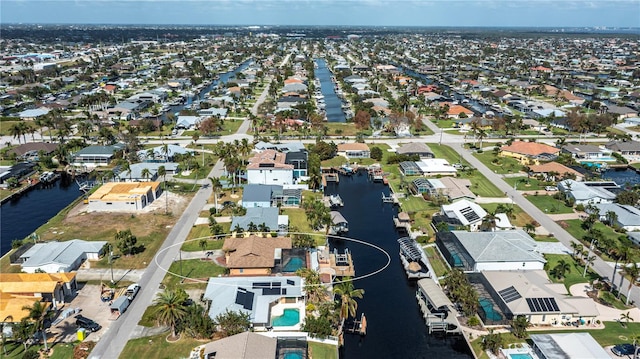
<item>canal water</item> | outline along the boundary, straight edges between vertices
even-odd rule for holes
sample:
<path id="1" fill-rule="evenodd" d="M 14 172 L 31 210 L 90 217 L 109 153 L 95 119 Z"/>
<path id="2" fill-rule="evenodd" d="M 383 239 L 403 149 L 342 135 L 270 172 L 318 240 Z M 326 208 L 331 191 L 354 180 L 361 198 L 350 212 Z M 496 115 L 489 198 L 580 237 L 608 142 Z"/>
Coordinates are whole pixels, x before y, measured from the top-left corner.
<path id="1" fill-rule="evenodd" d="M 358 300 L 358 318 L 363 311 L 367 318 L 367 335 L 363 337 L 351 334 L 345 334 L 345 344 L 341 351 L 341 358 L 353 359 L 366 358 L 471 358 L 470 352 L 463 337 L 453 337 L 443 338 L 429 335 L 415 297 L 416 284 L 407 280 L 406 275 L 399 259 L 399 246 L 396 240 L 403 236 L 395 230 L 392 217 L 398 213 L 393 204 L 383 204 L 381 199 L 382 193 L 389 194 L 388 187 L 380 183 L 371 183 L 365 173 L 350 177 L 341 176 L 339 185 L 331 183 L 325 190 L 326 194 L 339 194 L 344 201 L 344 206 L 339 210 L 349 223 L 349 232 L 345 237 L 361 240 L 381 247 L 391 256 L 391 262 L 388 268 L 374 276 L 354 281 L 354 287 L 366 290 L 363 299 Z M 377 250 L 364 245 L 342 240 L 332 240 L 331 246 L 343 251 L 346 246 L 352 253 L 357 277 L 376 271 L 387 263 L 387 257 Z"/>
<path id="2" fill-rule="evenodd" d="M 341 106 L 342 106 L 342 100 L 337 95 L 335 91 L 335 85 L 331 78 L 333 75 L 329 70 L 324 59 L 316 59 L 315 62 L 317 66 L 315 70 L 315 76 L 320 80 L 321 92 L 324 97 L 327 122 L 339 122 L 343 123 L 346 122 L 346 118 Z"/>
<path id="3" fill-rule="evenodd" d="M 20 197 L 2 204 L 0 208 L 0 247 L 2 255 L 8 252 L 11 248 L 12 241 L 16 239 L 23 239 L 31 234 L 38 228 L 76 199 L 80 197 L 81 193 L 77 184 L 70 176 L 64 176 L 53 184 L 45 187 L 38 185 L 32 190 L 26 192 Z"/>
<path id="4" fill-rule="evenodd" d="M 606 180 L 612 180 L 618 185 L 624 188 L 633 187 L 640 184 L 640 175 L 635 171 L 631 169 L 625 168 L 627 169 L 609 169 L 603 172 L 602 178 Z"/>

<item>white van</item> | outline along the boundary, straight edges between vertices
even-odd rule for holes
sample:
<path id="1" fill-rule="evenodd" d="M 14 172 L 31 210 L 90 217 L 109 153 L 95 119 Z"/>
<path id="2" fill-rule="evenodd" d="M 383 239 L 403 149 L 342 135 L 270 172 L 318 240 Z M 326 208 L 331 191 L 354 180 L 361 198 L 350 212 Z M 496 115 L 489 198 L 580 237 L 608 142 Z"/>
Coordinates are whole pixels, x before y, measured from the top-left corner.
<path id="1" fill-rule="evenodd" d="M 125 293 L 129 300 L 133 300 L 137 294 L 140 289 L 140 285 L 136 283 L 137 284 L 133 284 L 128 287 Z"/>

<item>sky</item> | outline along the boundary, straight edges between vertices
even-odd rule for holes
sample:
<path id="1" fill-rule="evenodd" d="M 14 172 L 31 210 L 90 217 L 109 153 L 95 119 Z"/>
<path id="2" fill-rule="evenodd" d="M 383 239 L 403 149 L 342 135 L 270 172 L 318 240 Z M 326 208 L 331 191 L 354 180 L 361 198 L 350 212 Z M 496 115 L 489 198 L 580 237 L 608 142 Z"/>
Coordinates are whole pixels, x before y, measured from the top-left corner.
<path id="1" fill-rule="evenodd" d="M 0 24 L 14 23 L 101 24 L 173 24 L 196 25 L 281 25 L 410 26 L 555 27 L 640 27 L 640 0 L 427 0 L 180 0 L 2 0 L 0 4 Z"/>

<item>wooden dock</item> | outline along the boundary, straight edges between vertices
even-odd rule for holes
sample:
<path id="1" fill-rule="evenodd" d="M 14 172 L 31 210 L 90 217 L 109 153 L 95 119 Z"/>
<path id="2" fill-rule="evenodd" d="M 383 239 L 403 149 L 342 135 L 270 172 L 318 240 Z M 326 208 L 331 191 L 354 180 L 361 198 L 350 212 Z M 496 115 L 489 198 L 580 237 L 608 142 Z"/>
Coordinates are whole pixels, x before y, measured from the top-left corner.
<path id="1" fill-rule="evenodd" d="M 362 312 L 360 320 L 354 320 L 353 324 L 346 328 L 345 331 L 352 334 L 358 334 L 363 336 L 366 335 L 367 325 L 366 315 Z"/>
<path id="2" fill-rule="evenodd" d="M 387 196 L 383 193 L 382 194 L 382 199 L 383 203 L 387 203 L 400 204 L 399 201 L 394 194 L 389 194 L 391 195 Z"/>

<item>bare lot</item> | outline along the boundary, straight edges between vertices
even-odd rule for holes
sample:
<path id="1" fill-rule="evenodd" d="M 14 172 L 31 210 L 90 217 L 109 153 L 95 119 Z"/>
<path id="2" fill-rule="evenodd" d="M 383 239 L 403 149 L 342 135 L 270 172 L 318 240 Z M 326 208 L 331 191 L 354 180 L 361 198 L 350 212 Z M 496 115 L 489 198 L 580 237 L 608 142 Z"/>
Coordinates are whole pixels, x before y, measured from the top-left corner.
<path id="1" fill-rule="evenodd" d="M 93 341 L 98 341 L 111 324 L 109 303 L 100 301 L 101 289 L 100 285 L 92 285 L 79 283 L 79 289 L 76 296 L 71 303 L 66 305 L 64 309 L 71 308 L 80 308 L 80 314 L 95 321 L 103 327 L 96 333 L 88 333 L 86 340 Z M 72 342 L 77 340 L 77 331 L 78 327 L 75 324 L 75 315 L 71 315 L 50 329 L 50 335 L 55 337 L 55 341 L 60 342 Z"/>

